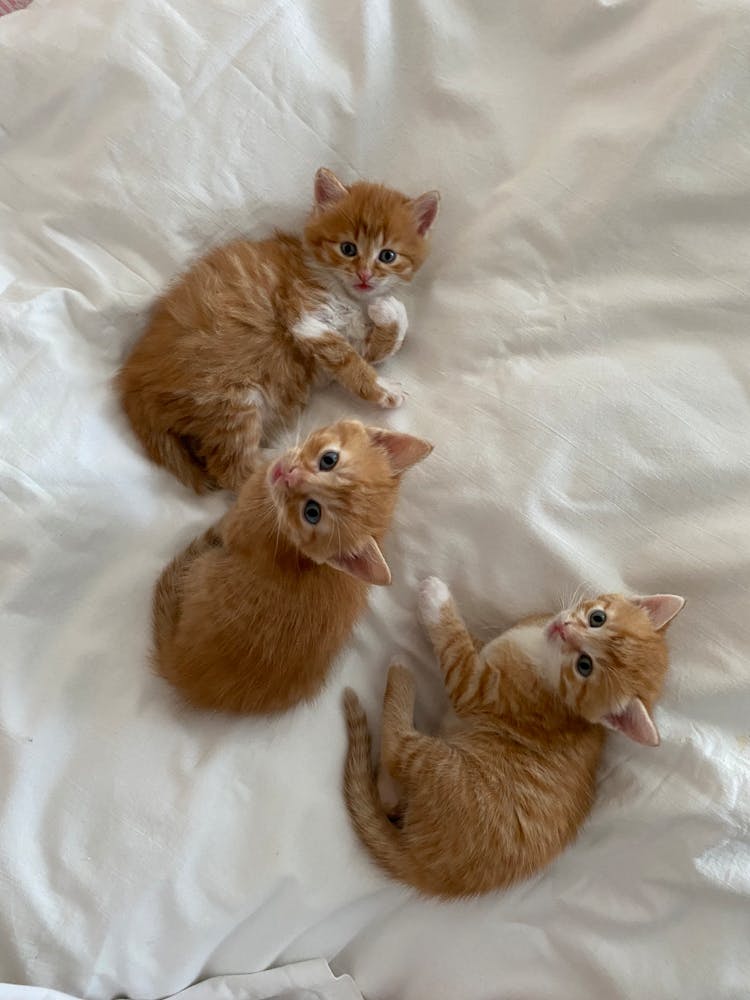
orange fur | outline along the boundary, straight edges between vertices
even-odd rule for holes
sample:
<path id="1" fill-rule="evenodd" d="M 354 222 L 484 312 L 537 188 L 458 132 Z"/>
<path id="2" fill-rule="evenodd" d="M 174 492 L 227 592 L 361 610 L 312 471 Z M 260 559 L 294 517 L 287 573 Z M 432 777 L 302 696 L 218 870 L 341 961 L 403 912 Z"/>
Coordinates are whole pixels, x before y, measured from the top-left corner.
<path id="1" fill-rule="evenodd" d="M 302 237 L 281 233 L 261 242 L 239 240 L 216 249 L 198 261 L 157 303 L 149 323 L 115 381 L 128 420 L 152 460 L 166 467 L 197 492 L 218 486 L 237 490 L 260 460 L 259 448 L 306 403 L 312 384 L 332 377 L 356 395 L 387 409 L 401 404 L 399 388 L 378 377 L 371 364 L 381 361 L 399 349 L 407 324 L 405 308 L 390 292 L 402 282 L 410 282 L 428 254 L 427 234 L 437 213 L 438 195 L 433 191 L 414 200 L 378 184 L 359 182 L 346 188 L 331 172 L 321 169 L 316 176 L 315 204 Z M 383 263 L 377 256 L 386 249 L 396 252 L 393 262 Z M 356 256 L 344 256 L 342 246 L 349 241 L 356 249 Z M 359 273 L 368 275 L 367 288 L 360 288 Z"/>
<path id="2" fill-rule="evenodd" d="M 392 519 L 402 472 L 428 455 L 432 447 L 420 438 L 376 428 L 367 428 L 357 421 L 341 421 L 312 433 L 302 445 L 257 469 L 245 483 L 236 502 L 217 527 L 195 541 L 166 568 L 157 583 L 154 599 L 155 667 L 192 706 L 239 713 L 266 713 L 284 710 L 319 692 L 333 660 L 365 606 L 369 583 L 390 583 L 390 574 L 379 547 Z M 312 502 L 321 515 L 317 525 L 308 524 L 303 513 Z M 337 454 L 333 468 L 322 469 L 323 456 Z"/>
<path id="3" fill-rule="evenodd" d="M 413 726 L 415 691 L 412 673 L 396 663 L 390 667 L 383 708 L 379 794 L 370 761 L 370 737 L 364 712 L 351 689 L 344 696 L 350 744 L 345 769 L 345 798 L 355 829 L 374 858 L 391 876 L 433 896 L 454 897 L 484 893 L 528 877 L 550 863 L 575 836 L 593 804 L 596 771 L 607 727 L 621 730 L 639 742 L 653 745 L 659 740 L 650 712 L 661 690 L 668 662 L 664 628 L 685 602 L 667 594 L 644 599 L 605 595 L 556 617 L 548 615 L 529 617 L 478 651 L 443 583 L 433 579 L 423 583 L 420 599 L 422 615 L 439 661 L 454 714 L 441 736 L 421 734 Z M 607 614 L 604 625 L 591 627 L 588 617 L 596 609 Z M 591 660 L 591 674 L 583 678 L 575 664 L 587 669 Z"/>

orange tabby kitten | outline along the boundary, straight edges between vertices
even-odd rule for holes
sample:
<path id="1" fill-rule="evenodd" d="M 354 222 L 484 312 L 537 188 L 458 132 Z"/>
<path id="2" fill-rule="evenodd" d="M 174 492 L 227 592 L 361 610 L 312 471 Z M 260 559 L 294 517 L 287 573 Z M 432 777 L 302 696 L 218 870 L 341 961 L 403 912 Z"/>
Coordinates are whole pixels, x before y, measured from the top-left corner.
<path id="1" fill-rule="evenodd" d="M 606 594 L 559 614 L 529 617 L 480 649 L 470 636 L 444 583 L 431 577 L 420 588 L 420 612 L 435 649 L 455 716 L 442 738 L 416 732 L 413 724 L 414 684 L 411 672 L 396 663 L 390 667 L 383 708 L 379 794 L 370 764 L 370 738 L 365 714 L 351 689 L 344 694 L 350 745 L 345 770 L 345 797 L 355 828 L 374 858 L 390 875 L 428 894 L 446 897 L 469 896 L 509 885 L 546 867 L 574 837 L 591 808 L 606 726 L 650 747 L 660 743 L 651 708 L 660 693 L 668 665 L 664 628 L 685 604 L 683 598 L 670 595 L 631 598 Z"/>
<path id="2" fill-rule="evenodd" d="M 391 521 L 402 473 L 429 454 L 433 446 L 416 437 L 344 420 L 311 433 L 304 443 L 252 472 L 234 505 L 217 526 L 195 541 L 165 569 L 156 587 L 154 602 L 155 661 L 157 669 L 192 706 L 241 713 L 276 712 L 314 696 L 323 684 L 330 667 L 366 603 L 368 584 L 390 584 L 390 572 L 379 547 Z"/>
<path id="3" fill-rule="evenodd" d="M 438 212 L 439 196 L 434 190 L 414 199 L 377 184 L 361 182 L 345 187 L 332 172 L 320 168 L 315 179 L 315 201 L 302 238 L 279 232 L 265 241 L 238 240 L 216 249 L 197 262 L 157 303 L 149 325 L 115 380 L 127 417 L 150 457 L 199 492 L 218 486 L 237 490 L 259 461 L 259 449 L 279 426 L 286 425 L 307 399 L 312 384 L 332 377 L 354 394 L 387 409 L 399 406 L 403 398 L 397 387 L 379 378 L 369 362 L 378 363 L 399 350 L 408 326 L 405 308 L 391 293 L 401 283 L 410 281 L 428 256 L 427 236 Z"/>

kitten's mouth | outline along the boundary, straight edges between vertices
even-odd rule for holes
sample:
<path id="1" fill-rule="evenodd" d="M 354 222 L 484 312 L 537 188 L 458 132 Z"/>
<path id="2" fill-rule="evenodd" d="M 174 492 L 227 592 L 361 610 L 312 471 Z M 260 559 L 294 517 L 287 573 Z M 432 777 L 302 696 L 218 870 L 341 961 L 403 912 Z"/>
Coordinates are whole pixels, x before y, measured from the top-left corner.
<path id="1" fill-rule="evenodd" d="M 374 289 L 375 286 L 370 283 L 361 281 L 353 286 L 356 291 L 363 292 L 375 290 Z"/>
<path id="2" fill-rule="evenodd" d="M 277 461 L 271 468 L 269 474 L 270 483 L 273 485 L 277 484 L 284 474 L 283 466 L 281 461 Z"/>
<path id="3" fill-rule="evenodd" d="M 567 632 L 565 624 L 558 619 L 554 619 L 548 626 L 546 631 L 548 639 L 552 640 L 558 638 L 564 642 L 568 640 Z"/>

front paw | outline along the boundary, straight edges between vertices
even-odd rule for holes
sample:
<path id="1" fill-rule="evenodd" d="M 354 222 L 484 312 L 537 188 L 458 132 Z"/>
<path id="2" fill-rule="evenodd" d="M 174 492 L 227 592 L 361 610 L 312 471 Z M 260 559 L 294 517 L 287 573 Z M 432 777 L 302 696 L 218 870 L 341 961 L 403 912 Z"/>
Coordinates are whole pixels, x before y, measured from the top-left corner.
<path id="1" fill-rule="evenodd" d="M 394 409 L 400 407 L 404 400 L 404 394 L 400 386 L 396 383 L 381 378 L 377 378 L 377 385 L 379 395 L 376 401 L 381 408 L 388 409 Z"/>
<path id="2" fill-rule="evenodd" d="M 424 625 L 428 627 L 439 624 L 443 609 L 450 603 L 451 595 L 447 585 L 437 577 L 428 577 L 419 585 L 418 608 L 420 617 Z"/>
<path id="3" fill-rule="evenodd" d="M 395 326 L 398 334 L 397 341 L 399 347 L 408 329 L 408 319 L 406 309 L 402 302 L 392 296 L 385 296 L 368 303 L 368 316 L 376 326 L 383 328 Z"/>
<path id="4" fill-rule="evenodd" d="M 400 301 L 390 295 L 376 300 L 369 304 L 368 309 L 369 318 L 374 324 L 367 337 L 366 350 L 366 357 L 372 364 L 377 364 L 392 356 L 400 350 L 408 327 L 406 309 Z"/>

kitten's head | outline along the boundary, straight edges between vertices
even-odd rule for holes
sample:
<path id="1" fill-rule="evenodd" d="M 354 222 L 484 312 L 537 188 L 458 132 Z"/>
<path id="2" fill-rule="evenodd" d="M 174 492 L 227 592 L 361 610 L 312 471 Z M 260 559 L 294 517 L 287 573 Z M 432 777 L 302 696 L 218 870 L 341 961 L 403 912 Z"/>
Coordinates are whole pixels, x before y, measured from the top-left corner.
<path id="1" fill-rule="evenodd" d="M 651 596 L 626 598 L 620 595 L 604 595 L 592 600 L 585 600 L 551 620 L 545 631 L 551 662 L 557 668 L 558 692 L 569 707 L 584 718 L 621 732 L 637 742 L 652 746 L 659 745 L 659 735 L 652 717 L 653 706 L 661 692 L 668 665 L 668 656 L 664 633 L 667 625 L 681 610 L 685 602 L 681 596 L 660 594 Z"/>
<path id="2" fill-rule="evenodd" d="M 330 170 L 322 168 L 316 174 L 314 207 L 305 229 L 306 246 L 316 263 L 333 276 L 350 297 L 366 302 L 377 296 L 391 292 L 399 282 L 409 282 L 428 254 L 428 233 L 438 213 L 439 194 L 434 190 L 413 199 L 379 184 L 358 182 L 346 188 Z"/>
<path id="3" fill-rule="evenodd" d="M 390 525 L 401 475 L 405 470 L 425 458 L 432 451 L 432 445 L 417 437 L 388 430 L 366 426 L 355 420 L 343 420 L 311 433 L 301 445 L 288 450 L 268 467 L 267 481 L 281 532 L 301 552 L 316 563 L 325 563 L 369 583 L 384 585 L 391 583 L 390 572 L 378 544 Z"/>

